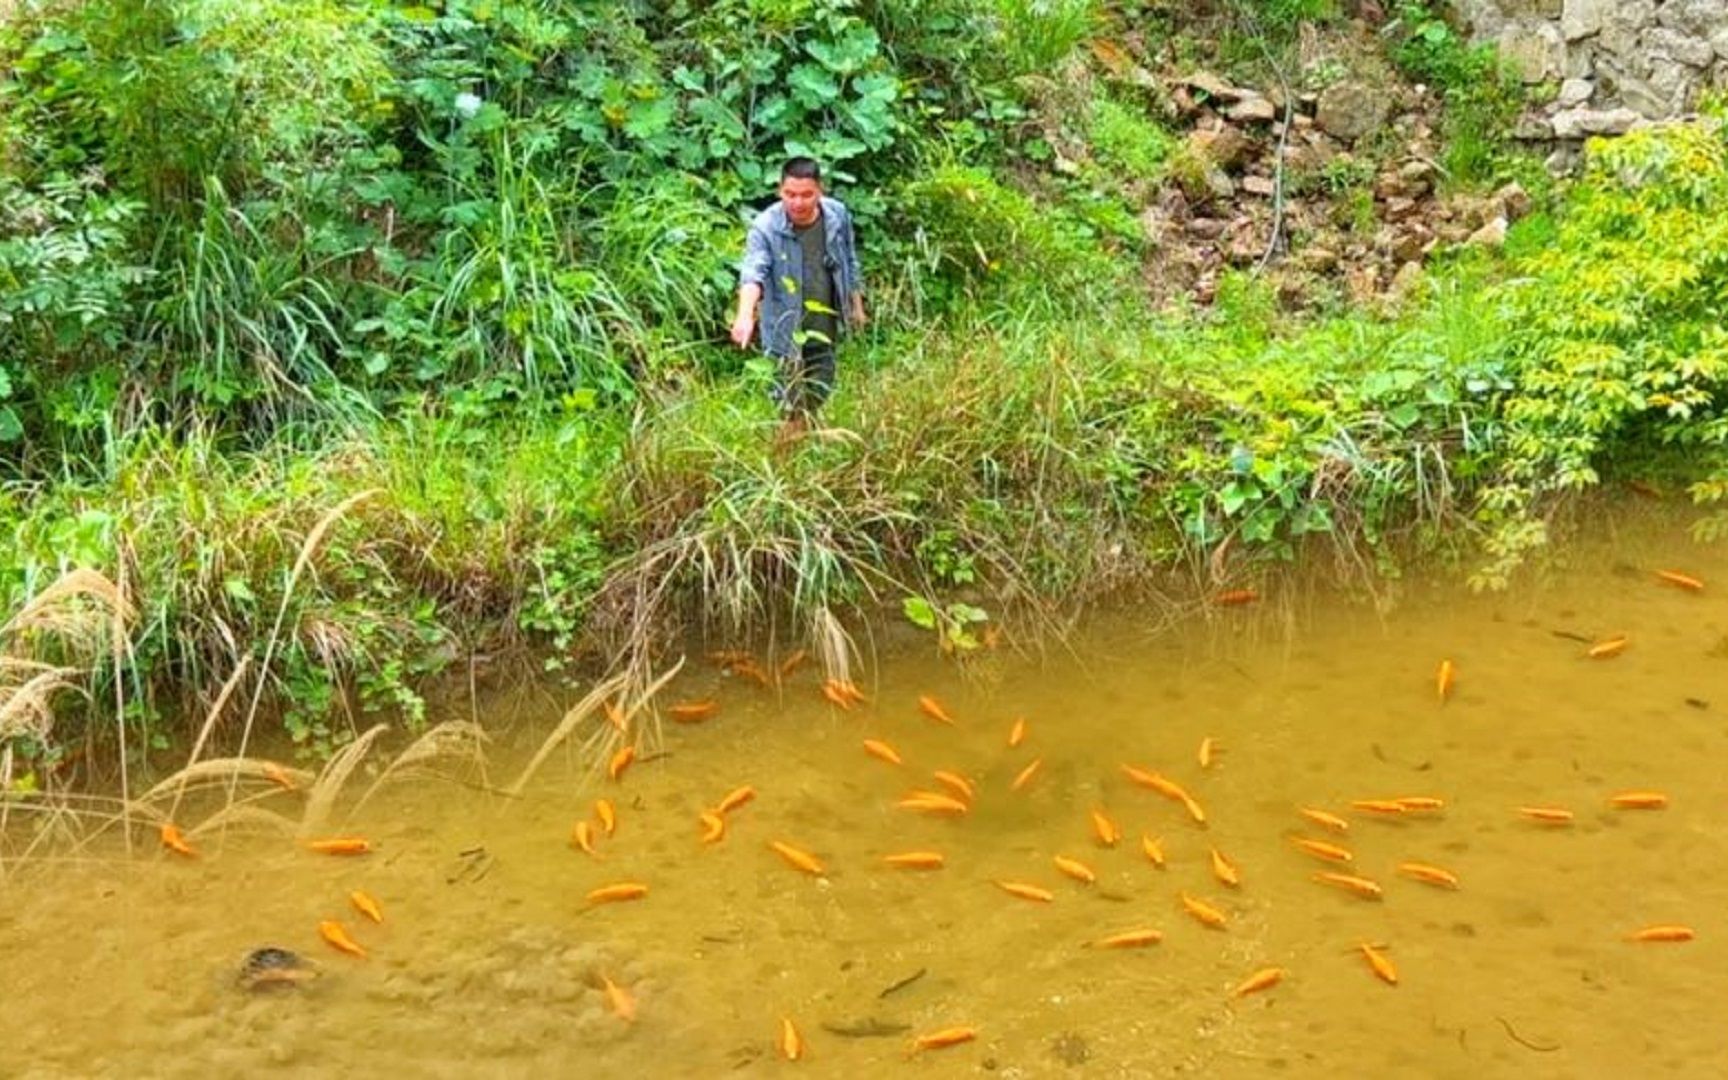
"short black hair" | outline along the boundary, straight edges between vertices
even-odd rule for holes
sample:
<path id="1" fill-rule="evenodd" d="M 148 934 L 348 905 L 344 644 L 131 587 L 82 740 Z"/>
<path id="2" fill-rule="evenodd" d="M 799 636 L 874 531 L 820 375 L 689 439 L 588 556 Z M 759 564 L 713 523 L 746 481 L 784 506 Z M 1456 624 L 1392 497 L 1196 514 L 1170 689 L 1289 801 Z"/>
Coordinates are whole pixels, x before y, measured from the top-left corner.
<path id="1" fill-rule="evenodd" d="M 781 180 L 794 179 L 806 179 L 815 181 L 819 183 L 821 179 L 821 169 L 819 163 L 813 158 L 806 156 L 795 156 L 788 159 L 784 164 L 781 170 Z"/>

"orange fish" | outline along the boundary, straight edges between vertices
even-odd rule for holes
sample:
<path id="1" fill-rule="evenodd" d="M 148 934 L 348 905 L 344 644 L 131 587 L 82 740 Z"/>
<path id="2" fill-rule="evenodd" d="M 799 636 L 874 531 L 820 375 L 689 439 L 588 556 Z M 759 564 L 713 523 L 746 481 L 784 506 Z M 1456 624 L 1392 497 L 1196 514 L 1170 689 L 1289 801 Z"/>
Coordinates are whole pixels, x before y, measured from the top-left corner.
<path id="1" fill-rule="evenodd" d="M 1041 767 L 1042 759 L 1038 757 L 1020 771 L 1011 784 L 1011 791 L 1018 791 L 1026 786 Z"/>
<path id="2" fill-rule="evenodd" d="M 363 838 L 349 837 L 305 841 L 304 845 L 308 850 L 324 854 L 350 856 L 369 853 L 372 849 L 370 842 Z"/>
<path id="3" fill-rule="evenodd" d="M 1166 868 L 1166 858 L 1160 841 L 1154 839 L 1147 835 L 1143 834 L 1141 847 L 1143 852 L 1149 861 L 1157 868 L 1162 869 Z"/>
<path id="4" fill-rule="evenodd" d="M 1228 921 L 1224 913 L 1215 907 L 1184 892 L 1179 896 L 1182 907 L 1185 911 L 1204 925 L 1211 928 L 1222 929 L 1226 927 Z"/>
<path id="5" fill-rule="evenodd" d="M 1628 940 L 1636 942 L 1684 942 L 1693 940 L 1695 936 L 1694 932 L 1690 927 L 1675 925 L 1656 925 L 1641 929 L 1628 936 Z"/>
<path id="6" fill-rule="evenodd" d="M 704 810 L 699 813 L 699 820 L 703 827 L 703 831 L 700 838 L 703 845 L 713 844 L 721 840 L 725 835 L 727 827 L 725 816 L 715 811 Z"/>
<path id="7" fill-rule="evenodd" d="M 627 730 L 627 718 L 621 707 L 612 701 L 605 701 L 602 706 L 607 721 L 621 734 Z"/>
<path id="8" fill-rule="evenodd" d="M 1700 592 L 1704 590 L 1704 584 L 1700 579 L 1677 571 L 1667 570 L 1659 570 L 1655 574 L 1660 580 L 1689 591 Z"/>
<path id="9" fill-rule="evenodd" d="M 1009 748 L 1017 748 L 1024 740 L 1027 733 L 1027 725 L 1024 718 L 1014 720 L 1006 743 Z"/>
<path id="10" fill-rule="evenodd" d="M 731 670 L 734 676 L 749 678 L 765 688 L 772 686 L 772 681 L 768 675 L 752 658 L 732 666 Z M 714 708 L 719 708 L 716 703 Z"/>
<path id="11" fill-rule="evenodd" d="M 854 683 L 848 680 L 836 680 L 836 687 L 851 703 L 856 704 L 866 703 L 868 699 Z"/>
<path id="12" fill-rule="evenodd" d="M 850 710 L 853 706 L 853 702 L 841 687 L 837 680 L 829 679 L 821 686 L 821 694 L 832 704 L 843 710 Z"/>
<path id="13" fill-rule="evenodd" d="M 571 838 L 572 844 L 580 850 L 591 856 L 598 858 L 602 857 L 593 846 L 593 831 L 589 822 L 584 820 L 576 823 L 572 829 Z"/>
<path id="14" fill-rule="evenodd" d="M 1192 819 L 1198 824 L 1204 825 L 1206 821 L 1206 815 L 1200 804 L 1193 797 L 1185 795 L 1182 801 L 1185 808 Z"/>
<path id="15" fill-rule="evenodd" d="M 636 751 L 634 745 L 626 745 L 614 753 L 609 761 L 607 770 L 609 778 L 615 782 L 619 781 L 624 772 L 634 760 L 636 756 Z"/>
<path id="16" fill-rule="evenodd" d="M 974 799 L 975 793 L 973 785 L 963 777 L 951 771 L 939 770 L 933 773 L 933 778 L 951 789 L 961 799 L 968 802 Z"/>
<path id="17" fill-rule="evenodd" d="M 1459 880 L 1456 874 L 1439 867 L 1417 862 L 1402 862 L 1395 867 L 1399 873 L 1418 881 L 1450 889 L 1458 889 Z"/>
<path id="18" fill-rule="evenodd" d="M 1456 667 L 1451 659 L 1443 659 L 1439 665 L 1436 676 L 1436 685 L 1438 698 L 1442 704 L 1448 699 L 1456 678 Z"/>
<path id="19" fill-rule="evenodd" d="M 1214 602 L 1221 606 L 1240 606 L 1255 602 L 1258 598 L 1258 594 L 1254 589 L 1248 588 L 1235 589 L 1222 591 L 1214 595 Z"/>
<path id="20" fill-rule="evenodd" d="M 598 887 L 588 892 L 586 898 L 590 904 L 599 904 L 643 899 L 648 893 L 648 885 L 636 882 L 621 882 Z"/>
<path id="21" fill-rule="evenodd" d="M 1089 812 L 1095 835 L 1100 843 L 1107 847 L 1114 847 L 1120 840 L 1122 835 L 1120 829 L 1113 820 L 1106 815 L 1102 810 L 1095 808 Z"/>
<path id="22" fill-rule="evenodd" d="M 263 773 L 267 779 L 285 790 L 292 791 L 297 789 L 294 781 L 282 767 L 272 762 L 266 762 L 263 767 Z"/>
<path id="23" fill-rule="evenodd" d="M 752 660 L 754 656 L 748 651 L 736 649 L 714 650 L 707 654 L 709 660 L 723 667 Z"/>
<path id="24" fill-rule="evenodd" d="M 790 676 L 808 659 L 808 652 L 801 648 L 794 651 L 781 661 L 778 668 L 779 675 L 783 678 Z"/>
<path id="25" fill-rule="evenodd" d="M 671 706 L 668 711 L 674 720 L 687 723 L 701 722 L 715 715 L 719 709 L 719 703 L 711 698 L 703 701 L 678 703 Z"/>
<path id="26" fill-rule="evenodd" d="M 1359 948 L 1373 973 L 1383 981 L 1394 986 L 1398 984 L 1398 977 L 1396 969 L 1390 959 L 1369 943 L 1360 943 Z"/>
<path id="27" fill-rule="evenodd" d="M 1231 861 L 1215 848 L 1210 850 L 1212 870 L 1215 876 L 1224 884 L 1231 887 L 1240 887 L 1240 877 L 1238 869 Z"/>
<path id="28" fill-rule="evenodd" d="M 937 699 L 927 695 L 921 695 L 918 699 L 919 708 L 926 716 L 935 721 L 948 725 L 956 725 L 954 720 Z"/>
<path id="29" fill-rule="evenodd" d="M 895 765 L 903 765 L 903 760 L 894 748 L 882 741 L 867 739 L 863 741 L 863 748 L 871 755 L 885 762 Z"/>
<path id="30" fill-rule="evenodd" d="M 1034 885 L 1023 883 L 997 880 L 993 882 L 1001 889 L 1009 894 L 1019 898 L 1037 902 L 1048 903 L 1053 901 L 1054 895 L 1050 891 Z"/>
<path id="31" fill-rule="evenodd" d="M 1254 973 L 1232 990 L 1230 996 L 1236 998 L 1268 989 L 1279 983 L 1285 975 L 1284 969 L 1274 967 L 1263 969 Z"/>
<path id="32" fill-rule="evenodd" d="M 1668 797 L 1663 793 L 1643 791 L 1617 793 L 1609 799 L 1610 805 L 1616 808 L 1631 809 L 1654 809 L 1667 807 Z"/>
<path id="33" fill-rule="evenodd" d="M 1383 891 L 1379 885 L 1370 879 L 1355 875 L 1331 872 L 1317 872 L 1312 876 L 1315 881 L 1326 884 L 1351 892 L 1364 899 L 1382 899 Z"/>
<path id="34" fill-rule="evenodd" d="M 953 1027 L 916 1037 L 907 1053 L 908 1057 L 922 1051 L 949 1047 L 972 1041 L 977 1038 L 976 1030 L 969 1027 Z"/>
<path id="35" fill-rule="evenodd" d="M 604 994 L 608 1005 L 617 1017 L 627 1022 L 634 1021 L 636 1014 L 635 1001 L 628 991 L 615 983 L 603 974 L 601 978 L 604 988 Z"/>
<path id="36" fill-rule="evenodd" d="M 1095 872 L 1083 862 L 1063 855 L 1056 855 L 1053 859 L 1055 865 L 1059 871 L 1072 878 L 1087 884 L 1093 884 L 1097 880 Z"/>
<path id="37" fill-rule="evenodd" d="M 1303 807 L 1298 809 L 1299 813 L 1307 819 L 1328 829 L 1338 832 L 1347 832 L 1349 828 L 1348 820 L 1323 810 Z"/>
<path id="38" fill-rule="evenodd" d="M 597 818 L 606 834 L 610 836 L 614 834 L 617 826 L 617 818 L 615 807 L 609 799 L 602 798 L 595 801 L 594 808 Z"/>
<path id="39" fill-rule="evenodd" d="M 891 854 L 883 856 L 883 862 L 892 867 L 910 869 L 937 869 L 945 865 L 944 856 L 937 852 L 919 851 Z"/>
<path id="40" fill-rule="evenodd" d="M 1615 657 L 1624 652 L 1629 643 L 1629 638 L 1623 635 L 1594 644 L 1586 652 L 1587 657 L 1595 659 L 1606 659 Z"/>
<path id="41" fill-rule="evenodd" d="M 1445 803 L 1443 799 L 1435 797 L 1416 796 L 1398 797 L 1392 800 L 1408 812 L 1438 811 L 1444 809 Z"/>
<path id="42" fill-rule="evenodd" d="M 330 945 L 340 951 L 358 957 L 367 956 L 366 950 L 350 937 L 341 923 L 333 920 L 324 920 L 319 923 L 318 928 L 321 937 Z"/>
<path id="43" fill-rule="evenodd" d="M 825 873 L 825 867 L 814 855 L 787 843 L 777 840 L 769 842 L 769 846 L 793 868 L 810 875 L 817 876 Z"/>
<path id="44" fill-rule="evenodd" d="M 902 798 L 896 805 L 900 808 L 929 813 L 964 815 L 970 810 L 967 804 L 950 796 L 935 792 L 915 791 Z"/>
<path id="45" fill-rule="evenodd" d="M 1401 803 L 1392 799 L 1365 799 L 1352 801 L 1350 805 L 1354 809 L 1361 812 L 1387 815 L 1400 815 L 1407 812 L 1407 808 Z"/>
<path id="46" fill-rule="evenodd" d="M 782 1017 L 780 1034 L 777 1047 L 782 1057 L 789 1061 L 798 1061 L 804 1056 L 804 1043 L 802 1037 L 789 1017 Z"/>
<path id="47" fill-rule="evenodd" d="M 1291 842 L 1298 848 L 1306 853 L 1322 859 L 1338 862 L 1351 862 L 1353 857 L 1350 851 L 1340 846 L 1325 842 L 1301 837 L 1292 837 Z"/>
<path id="48" fill-rule="evenodd" d="M 1176 801 L 1181 801 L 1189 797 L 1185 789 L 1158 773 L 1123 763 L 1120 767 L 1125 776 L 1136 784 L 1148 788 Z"/>
<path id="49" fill-rule="evenodd" d="M 1162 932 L 1154 929 L 1135 929 L 1110 935 L 1092 942 L 1091 946 L 1095 948 L 1124 948 L 1139 947 L 1159 943 L 1162 939 Z"/>
<path id="50" fill-rule="evenodd" d="M 756 792 L 753 786 L 745 785 L 735 789 L 722 798 L 716 807 L 716 813 L 727 814 L 754 800 Z"/>
<path id="51" fill-rule="evenodd" d="M 165 823 L 161 825 L 159 835 L 162 846 L 180 855 L 190 858 L 196 858 L 198 854 L 185 838 L 180 829 L 172 823 Z"/>
<path id="52" fill-rule="evenodd" d="M 382 924 L 384 920 L 383 914 L 380 906 L 376 900 L 363 890 L 354 890 L 349 895 L 349 899 L 355 908 L 376 924 Z"/>
<path id="53" fill-rule="evenodd" d="M 1198 747 L 1197 756 L 1198 763 L 1202 769 L 1210 768 L 1213 763 L 1217 748 L 1214 738 L 1207 736 L 1202 739 Z"/>
<path id="54" fill-rule="evenodd" d="M 1573 812 L 1566 809 L 1554 807 L 1521 806 L 1516 810 L 1521 814 L 1533 820 L 1548 824 L 1569 824 L 1573 822 L 1574 816 Z"/>

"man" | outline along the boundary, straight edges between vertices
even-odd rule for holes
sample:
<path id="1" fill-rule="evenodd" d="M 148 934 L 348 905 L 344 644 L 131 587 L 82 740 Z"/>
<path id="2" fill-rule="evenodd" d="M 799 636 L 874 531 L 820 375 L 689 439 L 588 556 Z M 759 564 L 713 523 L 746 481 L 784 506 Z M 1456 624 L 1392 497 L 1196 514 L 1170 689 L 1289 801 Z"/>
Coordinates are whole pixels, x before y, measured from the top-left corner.
<path id="1" fill-rule="evenodd" d="M 807 157 L 793 157 L 782 167 L 777 203 L 758 214 L 750 226 L 741 268 L 737 309 L 730 336 L 740 348 L 748 348 L 757 329 L 759 307 L 761 348 L 776 361 L 778 372 L 774 394 L 784 417 L 781 439 L 798 436 L 833 390 L 835 379 L 835 345 L 843 328 L 856 329 L 865 323 L 862 286 L 851 215 L 840 201 L 824 196 L 818 163 Z"/>

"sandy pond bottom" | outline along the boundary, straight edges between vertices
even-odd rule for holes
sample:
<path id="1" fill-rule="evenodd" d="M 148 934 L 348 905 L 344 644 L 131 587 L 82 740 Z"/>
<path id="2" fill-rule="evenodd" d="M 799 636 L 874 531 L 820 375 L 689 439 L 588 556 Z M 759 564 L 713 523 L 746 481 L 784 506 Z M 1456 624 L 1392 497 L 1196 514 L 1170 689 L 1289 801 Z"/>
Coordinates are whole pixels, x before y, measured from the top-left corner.
<path id="1" fill-rule="evenodd" d="M 280 1075 L 711 1077 L 805 1069 L 821 1075 L 1174 1076 L 1721 1076 L 1728 1058 L 1728 555 L 1669 532 L 1579 550 L 1573 572 L 1509 596 L 1408 601 L 1389 616 L 1322 601 L 1292 620 L 1267 605 L 1225 611 L 1157 635 L 1118 615 L 1091 628 L 1070 656 L 1019 660 L 1003 649 L 966 677 L 939 661 L 901 660 L 863 680 L 870 703 L 848 714 L 823 701 L 808 667 L 773 694 L 692 662 L 667 699 L 718 697 L 720 714 L 700 726 L 667 725 L 669 756 L 634 766 L 615 784 L 558 754 L 519 801 L 437 781 L 399 787 L 341 826 L 379 846 L 358 859 L 312 855 L 282 840 L 233 837 L 191 862 L 160 852 L 27 868 L 0 887 L 0 1074 L 6 1077 Z M 267 944 L 315 957 L 323 976 L 297 990 L 251 995 L 234 986 L 241 958 Z M 977 802 L 963 818 L 927 817 L 894 804 L 939 768 L 971 779 Z M 618 805 L 619 826 L 591 858 L 569 846 L 570 830 L 603 795 Z M 698 813 L 744 783 L 757 789 L 718 844 L 700 845 Z M 1122 763 L 1159 771 L 1191 791 L 1209 820 L 1127 779 Z M 1389 817 L 1352 811 L 1352 799 L 1438 796 L 1444 810 Z M 913 1036 L 959 1025 L 977 1029 L 975 1042 L 906 1057 Z M 1377 880 L 1384 898 L 1370 901 L 1312 880 L 1329 869 Z M 358 960 L 324 946 L 315 926 L 339 918 L 370 953 Z M 1355 853 L 1350 867 L 1326 866 L 1295 848 L 1293 836 L 1333 841 Z M 1163 931 L 1162 943 L 1123 951 L 1086 947 L 1101 936 L 1138 927 Z M 644 900 L 590 907 L 586 892 L 616 880 L 647 883 Z M 1626 938 L 1651 923 L 1692 926 L 1696 941 L 1645 945 Z M 1408 859 L 1454 871 L 1459 889 L 1436 888 L 1395 872 Z M 800 874 L 768 847 L 779 839 L 818 855 L 826 873 Z M 774 1046 L 784 1016 L 807 1041 L 804 1061 L 782 1062 Z M 1632 789 L 1666 793 L 1663 810 L 1612 809 L 1609 797 Z M 601 975 L 630 991 L 638 1016 L 628 1024 L 608 1010 Z M 885 853 L 940 851 L 941 870 L 886 868 Z M 1229 991 L 1266 966 L 1287 972 L 1277 987 L 1237 999 Z M 1228 925 L 1208 929 L 1182 910 L 1182 892 L 1220 908 Z M 1593 640 L 1628 635 L 1624 653 L 1601 661 L 1561 632 Z M 1356 947 L 1379 943 L 1401 981 L 1379 982 Z M 1331 835 L 1296 814 L 1305 805 L 1347 817 L 1349 832 Z M 1525 804 L 1570 808 L 1576 820 L 1556 827 L 1520 817 Z M 386 922 L 369 924 L 347 905 L 353 888 L 379 898 Z M 1701 594 L 1661 583 L 1655 569 L 1681 569 L 1709 583 Z M 920 714 L 919 694 L 940 698 L 958 722 L 944 727 Z M 1089 886 L 1057 872 L 1055 855 L 1084 861 L 1098 876 Z M 1450 701 L 1437 701 L 1434 671 L 1444 657 L 1458 668 Z M 899 768 L 864 754 L 863 738 L 887 741 L 906 761 Z M 997 879 L 1048 888 L 1048 904 L 1008 896 Z M 1237 889 L 1213 877 L 1212 848 L 1240 867 Z M 1125 833 L 1113 849 L 1094 836 L 1095 808 Z M 1162 840 L 1168 866 L 1153 867 L 1141 837 Z M 498 754 L 489 775 L 512 778 L 522 762 Z M 1204 737 L 1221 748 L 1209 769 L 1196 761 Z M 1009 785 L 1036 758 L 1043 764 L 1023 790 Z M 1028 725 L 1022 746 L 1005 745 L 1015 718 Z"/>

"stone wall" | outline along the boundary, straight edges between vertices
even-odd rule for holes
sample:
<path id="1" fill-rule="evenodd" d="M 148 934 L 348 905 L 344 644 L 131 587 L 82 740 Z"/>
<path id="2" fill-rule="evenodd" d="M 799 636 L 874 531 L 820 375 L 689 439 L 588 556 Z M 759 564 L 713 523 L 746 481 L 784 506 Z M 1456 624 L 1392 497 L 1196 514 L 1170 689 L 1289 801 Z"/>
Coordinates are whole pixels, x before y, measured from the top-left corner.
<path id="1" fill-rule="evenodd" d="M 1728 87 L 1728 0 L 1456 0 L 1456 8 L 1475 40 L 1494 42 L 1528 83 L 1558 82 L 1560 94 L 1537 121 L 1530 135 L 1569 139 L 1624 131 L 1640 120 L 1660 120 L 1688 112 L 1706 87 Z"/>

